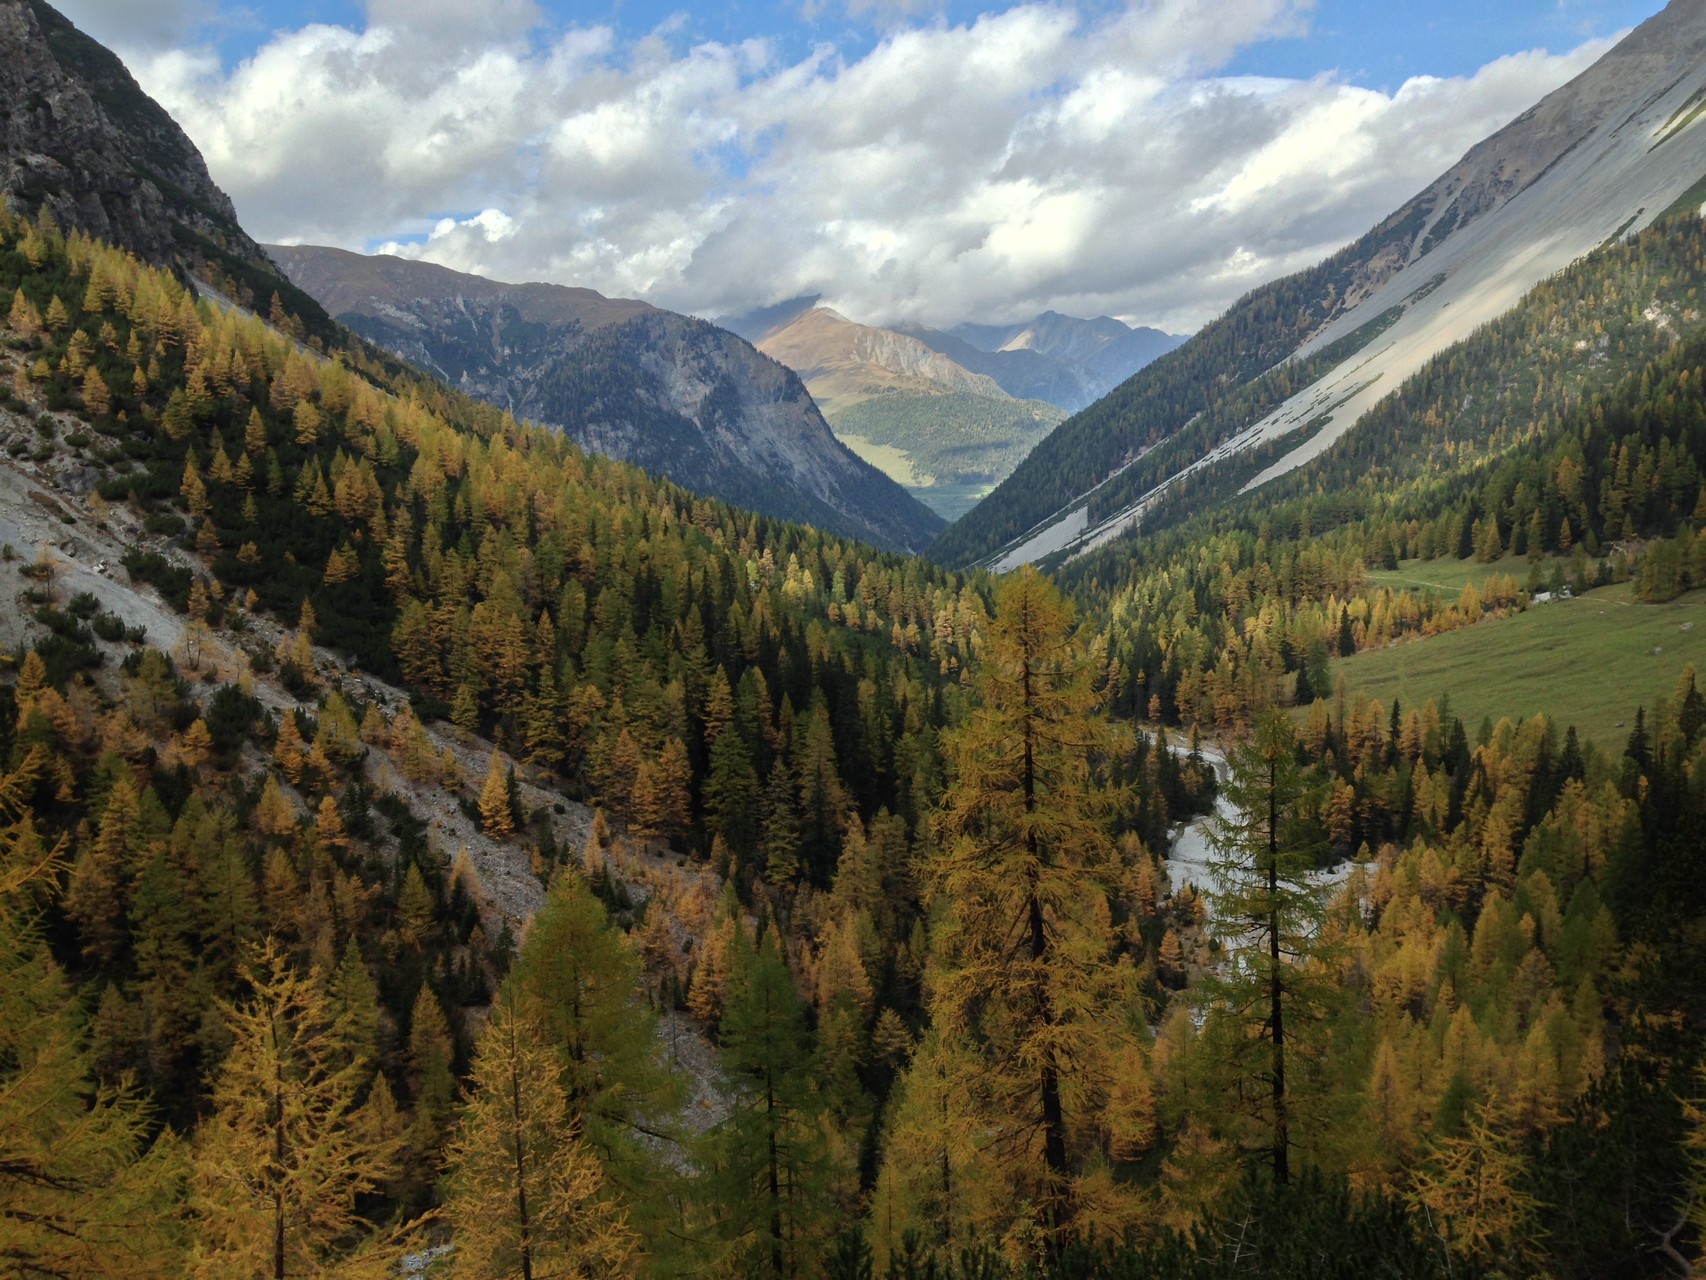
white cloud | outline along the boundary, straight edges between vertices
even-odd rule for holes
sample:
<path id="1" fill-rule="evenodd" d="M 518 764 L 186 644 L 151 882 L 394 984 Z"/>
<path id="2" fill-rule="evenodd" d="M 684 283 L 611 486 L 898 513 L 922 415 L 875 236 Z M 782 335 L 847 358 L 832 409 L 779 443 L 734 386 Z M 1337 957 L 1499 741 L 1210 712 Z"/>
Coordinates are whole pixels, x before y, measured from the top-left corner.
<path id="1" fill-rule="evenodd" d="M 1390 212 L 1478 141 L 1597 57 L 1605 45 L 1503 58 L 1467 78 L 1411 80 L 1390 96 L 1331 78 L 1277 82 L 1216 75 L 1241 46 L 1300 30 L 1309 6 L 1292 0 L 1158 0 L 1094 18 L 1062 3 L 1030 3 L 962 25 L 898 25 L 856 59 L 827 46 L 790 61 L 766 43 L 684 45 L 677 26 L 625 45 L 607 28 L 542 31 L 533 0 L 486 0 L 481 23 L 456 22 L 463 0 L 370 0 L 365 30 L 320 25 L 278 35 L 229 73 L 209 55 L 132 50 L 131 66 L 195 139 L 259 238 L 392 249 L 505 279 L 555 279 L 709 315 L 812 292 L 869 321 L 1020 318 L 1049 307 L 1188 329 L 1252 286 L 1322 257 Z"/>

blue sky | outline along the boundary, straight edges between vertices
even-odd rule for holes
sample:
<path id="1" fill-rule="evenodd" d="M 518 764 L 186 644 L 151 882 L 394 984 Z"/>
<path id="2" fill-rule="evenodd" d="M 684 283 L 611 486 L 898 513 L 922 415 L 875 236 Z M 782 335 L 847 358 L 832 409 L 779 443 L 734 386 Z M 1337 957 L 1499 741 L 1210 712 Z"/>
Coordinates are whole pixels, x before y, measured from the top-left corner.
<path id="1" fill-rule="evenodd" d="M 59 0 L 68 16 L 114 48 L 193 137 L 252 232 L 263 239 L 397 252 L 504 279 L 551 279 L 715 316 L 813 292 L 862 321 L 1013 320 L 1050 308 L 1188 330 L 1264 279 L 1315 262 L 1397 207 L 1477 142 L 1604 53 L 1611 37 L 1657 10 L 1658 0 L 1442 0 L 1412 7 L 1358 0 L 1048 0 L 1004 8 L 953 0 L 754 0 L 688 9 L 659 0 L 593 4 L 518 0 Z"/>
<path id="2" fill-rule="evenodd" d="M 1261 74 L 1305 77 L 1328 68 L 1365 87 L 1392 89 L 1413 75 L 1465 76 L 1501 55 L 1537 48 L 1560 52 L 1591 38 L 1607 36 L 1633 26 L 1663 7 L 1657 0 L 1433 0 L 1429 3 L 1397 5 L 1388 0 L 1323 0 L 1315 9 L 1308 37 L 1268 42 L 1248 50 L 1234 66 Z"/>
<path id="3" fill-rule="evenodd" d="M 1498 56 L 1532 48 L 1560 51 L 1632 26 L 1662 7 L 1654 0 L 1446 0 L 1399 6 L 1387 0 L 1317 0 L 1304 35 L 1266 41 L 1245 50 L 1230 68 L 1248 74 L 1305 78 L 1330 70 L 1359 85 L 1389 89 L 1416 75 L 1467 75 Z M 914 5 L 874 6 L 853 17 L 838 5 L 789 3 L 785 0 L 743 0 L 695 9 L 665 0 L 621 0 L 611 5 L 542 0 L 540 7 L 548 22 L 560 26 L 610 25 L 631 39 L 671 26 L 679 39 L 733 41 L 755 36 L 777 39 L 798 53 L 825 40 L 851 53 L 869 48 L 897 19 L 883 17 L 880 8 L 914 9 Z M 197 24 L 199 36 L 216 40 L 227 63 L 250 55 L 273 32 L 319 22 L 358 27 L 364 23 L 365 5 L 355 0 L 264 0 L 222 6 L 214 20 Z M 912 20 L 964 24 L 996 5 L 957 0 L 917 10 Z M 1085 9 L 1112 7 L 1105 2 Z"/>

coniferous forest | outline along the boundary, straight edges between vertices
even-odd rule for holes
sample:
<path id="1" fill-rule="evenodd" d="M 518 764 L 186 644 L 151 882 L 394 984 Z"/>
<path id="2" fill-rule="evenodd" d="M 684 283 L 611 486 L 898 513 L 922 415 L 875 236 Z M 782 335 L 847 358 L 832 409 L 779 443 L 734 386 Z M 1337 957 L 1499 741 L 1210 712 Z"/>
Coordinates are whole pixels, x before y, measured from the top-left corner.
<path id="1" fill-rule="evenodd" d="M 1497 621 L 1542 587 L 1630 581 L 1652 602 L 1706 583 L 1698 328 L 1601 365 L 1566 321 L 1585 295 L 1692 296 L 1706 225 L 1677 217 L 1551 281 L 1516 314 L 1399 389 L 1382 430 L 1356 434 L 1268 496 L 1159 512 L 1152 534 L 1047 574 L 957 572 L 711 502 L 467 399 L 227 278 L 211 293 L 43 218 L 0 213 L 5 449 L 67 532 L 132 544 L 96 593 L 73 552 L 0 550 L 25 631 L 0 680 L 0 1254 L 17 1276 L 638 1276 L 899 1278 L 1690 1276 L 1705 1248 L 1706 697 L 1691 666 L 1610 748 L 1545 715 L 1466 725 L 1444 700 L 1382 705 L 1334 679 L 1341 657 Z M 1498 563 L 1515 552 L 1559 581 L 1497 573 L 1451 597 L 1370 577 L 1407 559 Z M 1485 456 L 1439 475 L 1413 459 L 1468 449 Z M 1488 420 L 1443 413 L 1471 398 Z M 159 605 L 139 622 L 120 597 Z"/>

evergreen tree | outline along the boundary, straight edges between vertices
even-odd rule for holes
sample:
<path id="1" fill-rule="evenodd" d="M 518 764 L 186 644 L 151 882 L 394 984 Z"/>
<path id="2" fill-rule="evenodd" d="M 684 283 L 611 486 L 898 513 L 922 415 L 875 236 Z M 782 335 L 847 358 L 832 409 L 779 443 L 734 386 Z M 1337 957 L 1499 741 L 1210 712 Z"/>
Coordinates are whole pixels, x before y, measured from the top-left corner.
<path id="1" fill-rule="evenodd" d="M 616 1192 L 625 1198 L 640 1223 L 660 1211 L 671 1186 L 651 1139 L 663 1135 L 663 1121 L 679 1104 L 679 1084 L 658 1061 L 654 1014 L 636 995 L 640 990 L 640 963 L 628 938 L 610 923 L 604 907 L 581 876 L 568 871 L 556 877 L 542 910 L 531 920 L 508 984 L 509 996 L 556 1054 L 565 1104 L 576 1131 L 608 1167 Z"/>
<path id="2" fill-rule="evenodd" d="M 1230 806 L 1211 821 L 1216 889 L 1208 894 L 1212 931 L 1224 947 L 1222 959 L 1197 990 L 1213 1018 L 1228 1024 L 1222 1038 L 1240 1097 L 1260 1097 L 1267 1124 L 1266 1150 L 1275 1181 L 1282 1186 L 1290 1179 L 1296 1043 L 1300 1031 L 1318 1025 L 1330 1003 L 1335 977 L 1325 969 L 1320 935 L 1323 912 L 1320 890 L 1312 878 L 1321 834 L 1307 815 L 1306 781 L 1297 759 L 1294 731 L 1283 710 L 1264 711 L 1248 736 L 1229 752 L 1223 794 Z"/>
<path id="3" fill-rule="evenodd" d="M 456 1096 L 455 1040 L 443 1008 L 430 984 L 422 983 L 411 1012 L 408 1046 L 408 1081 L 414 1099 L 414 1114 L 406 1138 L 408 1172 L 405 1180 L 411 1192 L 423 1195 L 433 1184 L 441 1164 L 443 1147 L 452 1120 Z M 346 1030 L 342 1039 L 348 1040 L 350 1033 Z"/>
<path id="4" fill-rule="evenodd" d="M 478 1279 L 624 1276 L 632 1273 L 638 1244 L 621 1211 L 604 1193 L 604 1174 L 566 1095 L 550 1035 L 508 988 L 494 1004 L 491 1019 L 476 1050 L 468 1103 L 449 1150 L 443 1209 L 454 1231 L 454 1274 Z"/>
<path id="5" fill-rule="evenodd" d="M 800 867 L 800 828 L 797 801 L 791 770 L 785 761 L 777 760 L 773 765 L 763 798 L 764 815 L 761 846 L 764 859 L 764 877 L 769 884 L 778 887 L 791 885 L 798 875 Z"/>
<path id="6" fill-rule="evenodd" d="M 1071 1224 L 1077 1161 L 1071 1135 L 1105 1087 L 1106 1040 L 1131 992 L 1112 954 L 1106 902 L 1120 871 L 1114 845 L 1100 819 L 1110 800 L 1095 774 L 1116 749 L 1116 733 L 1097 716 L 1089 666 L 1069 609 L 1043 577 L 1027 567 L 1004 583 L 975 680 L 976 706 L 945 742 L 952 777 L 935 825 L 942 852 L 931 867 L 932 893 L 942 906 L 934 947 L 931 1016 L 949 1053 L 974 1055 L 981 1063 L 969 1103 L 988 1134 L 989 1172 L 1007 1181 L 1006 1213 L 1035 1219 L 988 1224 L 1012 1235 L 1016 1250 L 1034 1235 L 1045 1252 L 1056 1252 Z"/>
<path id="7" fill-rule="evenodd" d="M 727 1001 L 720 1026 L 720 1042 L 736 1095 L 732 1113 L 712 1135 L 709 1177 L 717 1191 L 721 1234 L 729 1250 L 728 1269 L 735 1274 L 769 1275 L 779 1280 L 812 1275 L 826 1225 L 821 1185 L 822 1165 L 816 1102 L 810 1083 L 811 1055 L 803 1005 L 781 953 L 774 928 L 766 928 L 755 947 L 741 930 L 736 934 Z"/>
<path id="8" fill-rule="evenodd" d="M 704 787 L 704 803 L 709 826 L 714 835 L 721 836 L 744 866 L 754 849 L 757 835 L 758 778 L 752 766 L 750 754 L 739 732 L 732 729 L 719 733 L 710 750 L 709 771 Z"/>

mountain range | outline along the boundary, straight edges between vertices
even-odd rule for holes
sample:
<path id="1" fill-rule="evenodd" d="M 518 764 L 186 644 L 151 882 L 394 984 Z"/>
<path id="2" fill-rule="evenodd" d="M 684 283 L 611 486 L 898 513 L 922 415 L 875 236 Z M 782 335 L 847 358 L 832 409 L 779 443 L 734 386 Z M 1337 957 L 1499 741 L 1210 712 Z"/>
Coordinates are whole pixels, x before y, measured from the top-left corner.
<path id="1" fill-rule="evenodd" d="M 1024 454 L 1067 416 L 1052 404 L 1014 398 L 991 377 L 971 371 L 913 337 L 896 331 L 857 324 L 829 308 L 816 305 L 758 337 L 757 348 L 799 374 L 840 439 L 950 519 L 958 516 L 1015 467 Z"/>
<path id="2" fill-rule="evenodd" d="M 961 324 L 945 331 L 914 324 L 898 324 L 895 330 L 916 338 L 971 371 L 987 374 L 1015 398 L 1043 400 L 1071 413 L 1092 404 L 1155 359 L 1182 344 L 1187 338 L 1145 326 L 1133 327 L 1109 316 L 1081 320 L 1048 310 L 1029 321 L 1011 325 Z"/>
<path id="3" fill-rule="evenodd" d="M 1231 489 L 1264 483 L 1321 454 L 1425 363 L 1516 305 L 1526 291 L 1604 242 L 1641 231 L 1678 203 L 1700 200 L 1696 185 L 1705 171 L 1706 35 L 1699 0 L 1679 0 L 1632 32 L 1601 60 L 1467 153 L 1458 164 L 1357 241 L 1317 266 L 1254 291 L 1184 344 L 1066 423 L 1033 451 L 994 496 L 947 532 L 932 551 L 949 563 L 986 562 L 1002 567 L 1089 549 L 1135 526 L 1181 477 L 1260 449 L 1264 462 L 1223 466 Z"/>
<path id="4" fill-rule="evenodd" d="M 800 375 L 840 439 L 950 518 L 957 518 L 1017 465 L 1027 452 L 1073 410 L 1085 406 L 1159 353 L 1183 341 L 1150 329 L 1135 330 L 1112 318 L 1084 321 L 1048 313 L 1028 323 L 1008 326 L 964 325 L 951 332 L 910 324 L 882 327 L 860 324 L 810 298 L 723 322 Z"/>
<path id="5" fill-rule="evenodd" d="M 1706 0 L 1673 6 L 1346 251 L 1255 294 L 1059 428 L 937 548 L 997 566 L 1041 558 L 1048 572 L 958 569 L 694 494 L 660 473 L 700 465 L 779 487 L 841 455 L 799 376 L 718 326 L 581 289 L 499 283 L 394 259 L 281 247 L 278 258 L 389 351 L 337 321 L 202 207 L 137 169 L 164 113 L 96 108 L 114 66 L 55 30 L 36 0 L 0 0 L 0 63 L 64 82 L 15 113 L 0 165 L 29 189 L 0 201 L 0 622 L 0 1254 L 27 1275 L 746 1275 L 1083 1280 L 1084 1276 L 1602 1280 L 1699 1274 L 1706 1255 L 1699 1065 L 1706 1057 L 1706 699 L 1696 672 L 1706 617 Z M 833 393 L 1026 403 L 931 342 L 1106 351 L 1085 321 L 909 335 L 803 307 L 766 323 Z M 653 457 L 653 472 L 578 447 L 572 432 Z M 472 393 L 564 418 L 555 430 L 474 400 Z"/>
<path id="6" fill-rule="evenodd" d="M 339 341 L 324 309 L 289 278 L 300 275 L 366 338 L 520 416 L 556 424 L 588 448 L 630 460 L 693 489 L 781 518 L 805 521 L 895 549 L 920 550 L 941 529 L 941 519 L 837 442 L 796 377 L 724 330 L 650 306 L 551 285 L 510 287 L 403 260 L 372 260 L 334 250 L 275 249 L 285 271 L 246 232 L 187 134 L 140 88 L 120 60 L 40 0 L 0 3 L 0 44 L 14 52 L 0 68 L 0 190 L 17 208 L 50 213 L 57 224 L 130 249 L 145 261 L 169 265 L 227 299 L 265 312 L 273 296 L 320 341 Z"/>
<path id="7" fill-rule="evenodd" d="M 1047 311 L 1027 321 L 1008 324 L 963 323 L 945 330 L 907 321 L 885 326 L 854 326 L 911 338 L 968 373 L 984 375 L 1014 399 L 1042 401 L 1071 414 L 1096 401 L 1157 357 L 1181 345 L 1187 338 L 1150 327 L 1133 327 L 1109 316 L 1081 319 Z M 826 311 L 812 295 L 717 321 L 760 346 L 776 341 L 815 311 Z M 855 335 L 840 343 L 825 340 L 822 333 L 804 354 L 807 360 L 846 358 L 837 348 L 872 339 Z M 904 343 L 891 347 L 904 361 L 917 362 Z M 802 339 L 797 333 L 786 340 L 796 347 Z M 899 375 L 907 372 L 904 364 L 888 370 Z"/>
<path id="8" fill-rule="evenodd" d="M 798 378 L 727 330 L 635 300 L 609 299 L 591 290 L 548 284 L 509 285 L 394 256 L 366 256 L 330 248 L 272 245 L 269 251 L 293 280 L 350 329 L 447 383 L 523 418 L 558 427 L 586 448 L 635 463 L 696 491 L 778 517 L 802 521 L 899 549 L 920 549 L 942 525 L 939 518 L 836 440 Z"/>

